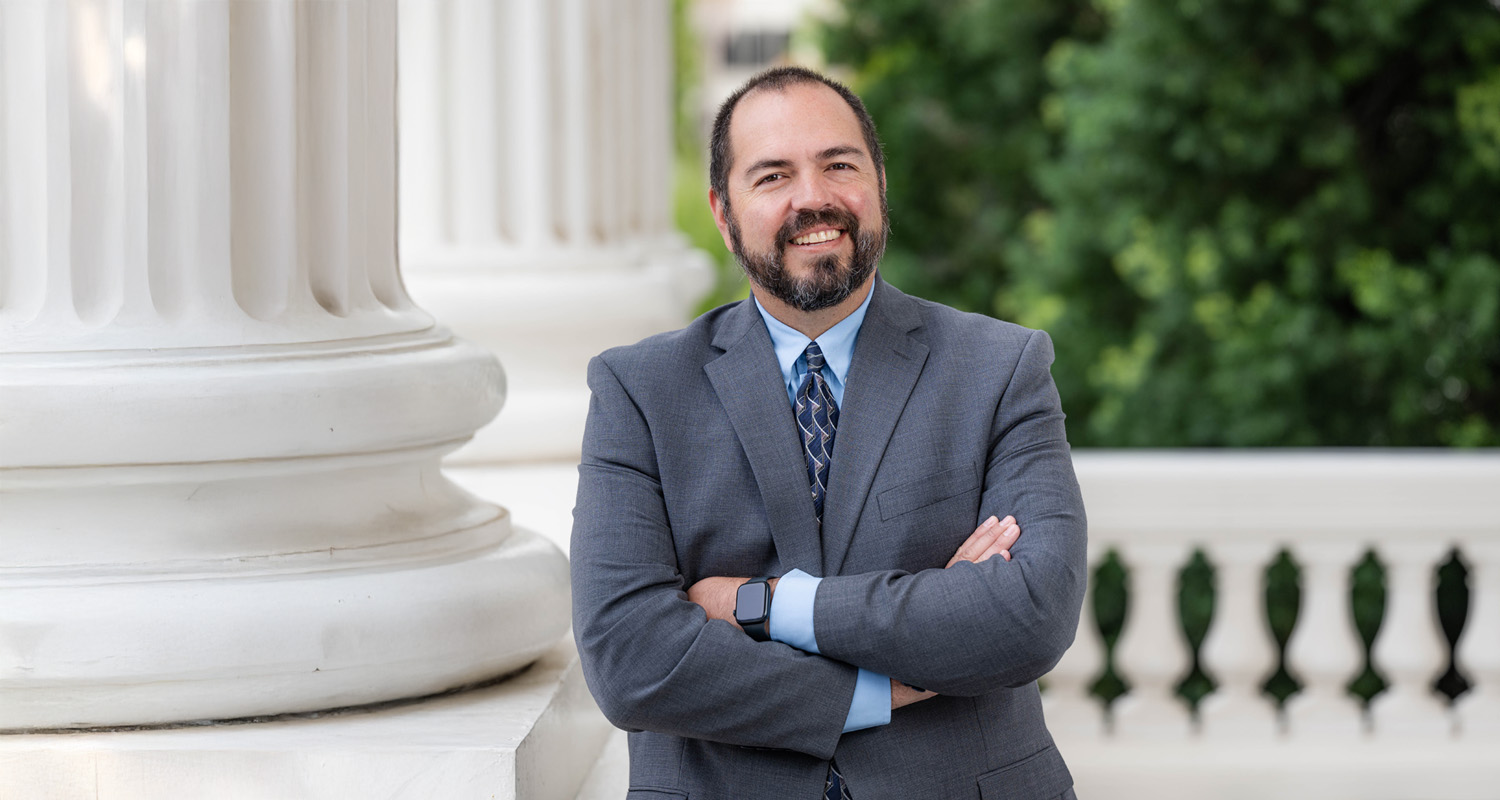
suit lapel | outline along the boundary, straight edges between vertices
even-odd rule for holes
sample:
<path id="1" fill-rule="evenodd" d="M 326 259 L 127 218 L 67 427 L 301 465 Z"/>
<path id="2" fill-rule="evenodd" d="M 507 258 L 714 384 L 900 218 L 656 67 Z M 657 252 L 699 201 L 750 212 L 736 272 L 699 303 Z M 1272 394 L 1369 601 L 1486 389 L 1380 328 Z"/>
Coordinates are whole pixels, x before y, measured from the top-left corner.
<path id="1" fill-rule="evenodd" d="M 928 346 L 910 335 L 921 323 L 914 300 L 877 279 L 871 304 L 859 334 L 847 382 L 834 449 L 822 526 L 824 575 L 837 575 L 842 567 L 882 456 L 927 359 Z"/>
<path id="2" fill-rule="evenodd" d="M 815 576 L 822 575 L 818 525 L 810 497 L 806 463 L 770 337 L 753 304 L 748 299 L 727 313 L 726 319 L 714 336 L 713 344 L 726 352 L 705 365 L 705 370 L 747 456 L 766 510 L 774 544 L 784 572 L 795 567 Z"/>

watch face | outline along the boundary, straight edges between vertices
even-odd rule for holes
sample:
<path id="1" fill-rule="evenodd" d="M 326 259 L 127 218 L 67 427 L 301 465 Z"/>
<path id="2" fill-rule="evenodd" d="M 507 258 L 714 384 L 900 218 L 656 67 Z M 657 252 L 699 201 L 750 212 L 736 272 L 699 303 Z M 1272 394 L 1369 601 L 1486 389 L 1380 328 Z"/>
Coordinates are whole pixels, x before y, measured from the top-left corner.
<path id="1" fill-rule="evenodd" d="M 737 592 L 735 611 L 736 620 L 742 623 L 762 621 L 766 616 L 767 612 L 768 585 L 764 582 L 755 581 L 741 585 Z"/>

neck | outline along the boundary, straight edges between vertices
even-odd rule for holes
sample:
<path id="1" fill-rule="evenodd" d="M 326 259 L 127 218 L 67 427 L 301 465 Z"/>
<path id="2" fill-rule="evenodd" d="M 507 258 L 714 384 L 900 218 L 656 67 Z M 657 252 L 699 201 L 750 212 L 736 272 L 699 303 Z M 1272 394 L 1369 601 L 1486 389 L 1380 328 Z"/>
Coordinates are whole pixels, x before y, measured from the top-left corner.
<path id="1" fill-rule="evenodd" d="M 802 311 L 780 300 L 752 281 L 749 288 L 761 306 L 775 318 L 811 339 L 815 339 L 857 310 L 873 288 L 875 272 L 865 282 L 840 303 L 830 307 L 809 312 Z"/>

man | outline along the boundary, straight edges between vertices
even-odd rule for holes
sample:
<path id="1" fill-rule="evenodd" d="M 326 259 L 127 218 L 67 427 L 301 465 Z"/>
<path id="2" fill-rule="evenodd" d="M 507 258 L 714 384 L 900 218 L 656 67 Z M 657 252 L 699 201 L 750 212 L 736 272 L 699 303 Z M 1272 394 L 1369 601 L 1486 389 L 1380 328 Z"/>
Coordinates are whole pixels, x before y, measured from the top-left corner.
<path id="1" fill-rule="evenodd" d="M 1073 641 L 1085 585 L 1085 521 L 1053 380 L 1047 335 L 909 297 L 882 282 L 875 271 L 887 234 L 883 158 L 869 114 L 848 89 L 808 70 L 781 68 L 760 74 L 723 104 L 713 133 L 710 202 L 721 234 L 751 278 L 752 299 L 711 311 L 684 329 L 606 352 L 589 365 L 590 403 L 572 545 L 575 632 L 588 685 L 610 721 L 630 732 L 631 798 L 975 798 L 1072 798 L 1071 779 L 1043 724 L 1036 682 Z"/>

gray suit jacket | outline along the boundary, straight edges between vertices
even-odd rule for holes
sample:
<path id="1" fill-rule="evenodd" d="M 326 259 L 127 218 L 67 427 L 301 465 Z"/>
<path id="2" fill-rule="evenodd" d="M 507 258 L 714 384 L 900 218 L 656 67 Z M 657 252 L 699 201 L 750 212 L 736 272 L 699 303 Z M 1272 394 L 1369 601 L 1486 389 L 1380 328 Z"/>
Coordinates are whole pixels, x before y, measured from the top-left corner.
<path id="1" fill-rule="evenodd" d="M 856 799 L 1071 797 L 1071 778 L 1043 723 L 1036 680 L 1053 666 L 1073 640 L 1085 587 L 1085 520 L 1050 365 L 1054 354 L 1046 334 L 906 296 L 878 279 L 848 375 L 820 532 L 810 501 L 805 460 L 768 332 L 750 301 L 714 309 L 684 329 L 606 352 L 589 364 L 591 397 L 571 546 L 574 628 L 588 685 L 608 718 L 630 734 L 631 798 L 819 798 L 829 758 L 834 758 Z M 780 575 L 794 568 L 822 577 L 813 615 L 821 656 L 754 640 L 727 622 L 711 621 L 685 597 L 685 588 L 703 577 Z M 889 725 L 842 735 L 858 666 L 938 692 L 941 696 L 894 711 Z M 1012 558 L 941 568 L 983 517 L 1014 514 L 1023 529 Z"/>

